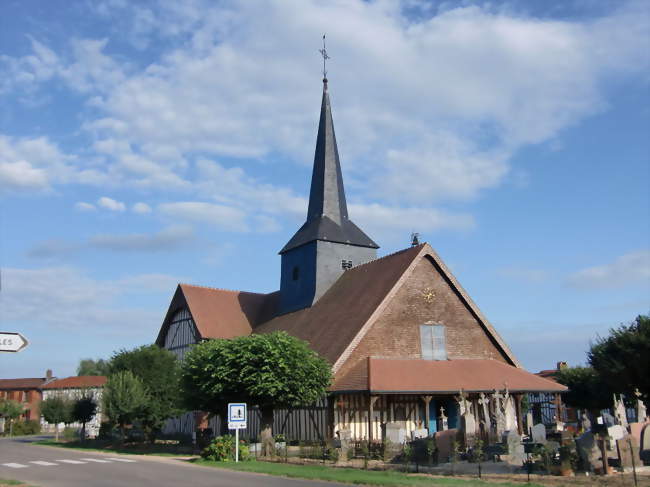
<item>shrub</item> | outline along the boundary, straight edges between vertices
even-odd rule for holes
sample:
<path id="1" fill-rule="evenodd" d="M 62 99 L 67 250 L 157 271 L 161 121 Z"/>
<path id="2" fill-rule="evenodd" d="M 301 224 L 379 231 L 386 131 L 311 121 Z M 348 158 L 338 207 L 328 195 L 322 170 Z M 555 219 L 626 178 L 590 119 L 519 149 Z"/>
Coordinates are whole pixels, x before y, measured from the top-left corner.
<path id="1" fill-rule="evenodd" d="M 79 435 L 79 433 L 78 429 L 70 427 L 65 427 L 63 431 L 63 436 L 65 440 L 74 440 L 78 439 Z"/>
<path id="2" fill-rule="evenodd" d="M 229 461 L 235 461 L 235 437 L 231 435 L 224 435 L 215 438 L 201 453 L 202 458 L 207 460 L 228 462 Z M 250 459 L 250 451 L 248 445 L 242 440 L 240 440 L 239 449 L 239 459 L 242 461 L 246 461 Z"/>
<path id="3" fill-rule="evenodd" d="M 41 427 L 39 422 L 35 420 L 28 420 L 26 421 L 19 421 L 14 423 L 13 430 L 13 434 L 18 436 L 23 435 L 30 435 L 39 434 L 41 431 Z"/>
<path id="4" fill-rule="evenodd" d="M 112 439 L 114 436 L 114 432 L 115 428 L 113 424 L 109 422 L 102 422 L 99 429 L 98 438 L 101 439 Z"/>

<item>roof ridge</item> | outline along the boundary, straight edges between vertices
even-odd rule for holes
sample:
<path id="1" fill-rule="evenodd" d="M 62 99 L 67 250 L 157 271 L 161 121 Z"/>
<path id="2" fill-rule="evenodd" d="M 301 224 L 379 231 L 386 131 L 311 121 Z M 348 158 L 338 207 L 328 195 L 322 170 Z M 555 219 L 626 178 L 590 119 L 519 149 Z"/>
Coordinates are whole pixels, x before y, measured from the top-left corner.
<path id="1" fill-rule="evenodd" d="M 261 293 L 248 291 L 220 288 L 208 286 L 200 285 L 185 283 L 179 283 L 179 286 L 188 286 L 212 290 L 219 291 L 235 293 L 254 294 L 256 295 L 265 296 L 272 293 Z"/>
<path id="2" fill-rule="evenodd" d="M 424 242 L 416 246 L 413 246 L 393 252 L 393 253 L 385 255 L 376 259 L 355 266 L 347 272 L 351 272 L 373 263 L 384 260 L 409 251 L 417 248 L 421 249 L 428 243 Z"/>

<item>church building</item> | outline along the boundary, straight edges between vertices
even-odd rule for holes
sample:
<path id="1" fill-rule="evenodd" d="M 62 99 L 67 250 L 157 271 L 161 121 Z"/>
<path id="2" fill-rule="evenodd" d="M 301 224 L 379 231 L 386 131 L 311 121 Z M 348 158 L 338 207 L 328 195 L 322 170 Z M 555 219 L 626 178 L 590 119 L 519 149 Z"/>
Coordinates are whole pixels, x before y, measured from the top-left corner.
<path id="1" fill-rule="evenodd" d="M 468 435 L 487 437 L 515 429 L 522 433 L 522 397 L 531 392 L 554 393 L 559 405 L 559 395 L 566 387 L 525 371 L 511 350 L 428 243 L 416 244 L 401 251 L 377 258 L 378 245 L 349 218 L 327 84 L 325 77 L 306 221 L 281 250 L 280 291 L 264 294 L 179 284 L 155 343 L 174 352 L 182 360 L 191 345 L 206 339 L 226 338 L 281 330 L 305 341 L 331 364 L 334 379 L 327 398 L 308 409 L 275 412 L 274 432 L 297 440 L 326 439 L 345 429 L 355 439 L 381 440 L 391 428 L 398 427 L 409 436 L 416 432 L 432 434 L 438 431 L 462 427 Z M 190 432 L 195 428 L 195 415 L 187 415 L 177 421 L 175 428 Z M 251 412 L 247 437 L 256 438 L 260 420 Z M 218 420 L 210 426 L 218 429 Z"/>

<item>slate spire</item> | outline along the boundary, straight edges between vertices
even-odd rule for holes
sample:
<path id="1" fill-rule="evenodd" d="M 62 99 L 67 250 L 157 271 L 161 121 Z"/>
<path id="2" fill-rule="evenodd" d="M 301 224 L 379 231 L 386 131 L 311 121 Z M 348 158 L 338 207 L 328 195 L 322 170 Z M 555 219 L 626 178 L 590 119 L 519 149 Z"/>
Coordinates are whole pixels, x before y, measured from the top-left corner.
<path id="1" fill-rule="evenodd" d="M 280 252 L 280 254 L 297 247 L 316 240 L 335 242 L 375 249 L 379 246 L 351 221 L 349 220 L 339 156 L 332 117 L 327 78 L 324 78 L 320 118 L 315 152 L 307 220 Z"/>

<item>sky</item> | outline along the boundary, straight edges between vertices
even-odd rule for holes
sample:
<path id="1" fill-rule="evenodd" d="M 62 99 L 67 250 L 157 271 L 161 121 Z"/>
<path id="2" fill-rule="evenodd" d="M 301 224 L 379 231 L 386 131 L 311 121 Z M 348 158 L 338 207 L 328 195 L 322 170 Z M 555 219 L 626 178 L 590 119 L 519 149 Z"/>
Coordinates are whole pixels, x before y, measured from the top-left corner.
<path id="1" fill-rule="evenodd" d="M 329 88 L 351 219 L 381 246 L 380 256 L 408 247 L 411 231 L 432 245 L 528 370 L 555 368 L 556 361 L 584 364 L 590 341 L 650 310 L 650 5 L 645 1 L 403 1 L 139 0 L 4 0 L 0 5 L 0 331 L 22 332 L 31 344 L 19 354 L 0 354 L 0 377 L 40 377 L 50 368 L 59 377 L 73 375 L 81 358 L 108 358 L 116 351 L 154 342 L 177 282 L 267 293 L 279 288 L 280 259 L 277 253 L 305 220 L 322 87 L 321 34 L 327 34 Z"/>

